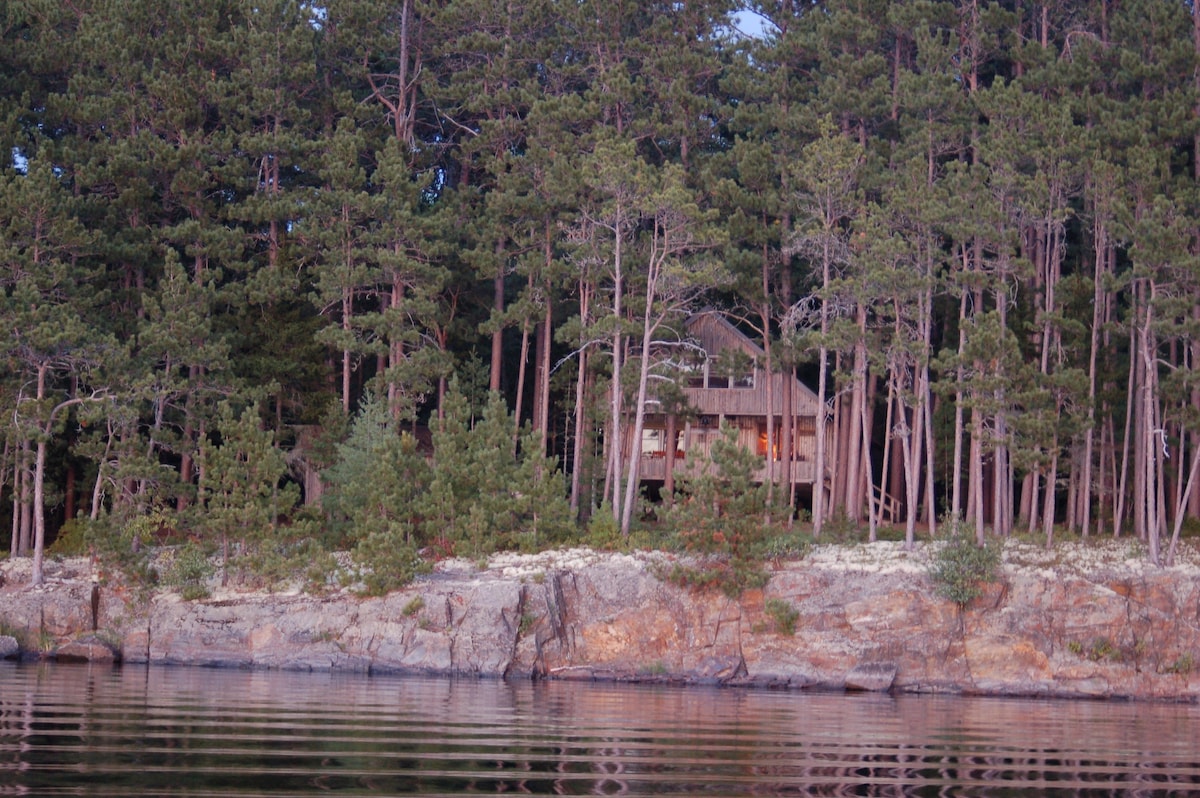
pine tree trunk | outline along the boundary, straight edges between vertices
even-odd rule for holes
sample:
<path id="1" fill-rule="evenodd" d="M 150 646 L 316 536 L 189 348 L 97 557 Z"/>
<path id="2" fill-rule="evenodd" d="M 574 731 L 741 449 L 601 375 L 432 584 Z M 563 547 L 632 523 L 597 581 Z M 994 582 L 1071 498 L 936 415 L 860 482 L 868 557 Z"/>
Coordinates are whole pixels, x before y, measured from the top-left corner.
<path id="1" fill-rule="evenodd" d="M 1200 471 L 1200 449 L 1194 449 L 1191 458 L 1191 463 L 1188 469 L 1187 479 L 1176 506 L 1175 518 L 1170 545 L 1166 561 L 1166 566 L 1174 566 L 1180 536 L 1186 513 L 1186 509 L 1196 489 L 1197 476 Z"/>
<path id="2" fill-rule="evenodd" d="M 190 485 L 194 476 L 194 459 L 192 453 L 194 449 L 193 445 L 197 440 L 192 418 L 193 404 L 193 393 L 188 391 L 184 404 L 184 411 L 185 419 L 181 444 L 179 476 L 181 485 L 186 486 Z M 199 366 L 193 365 L 189 367 L 189 385 L 193 385 L 199 377 L 201 370 Z M 177 497 L 176 508 L 178 512 L 182 512 L 188 505 L 188 500 L 184 492 Z"/>
<path id="3" fill-rule="evenodd" d="M 791 355 L 787 357 L 788 366 L 782 370 L 784 375 L 783 384 L 782 414 L 784 421 L 784 457 L 788 494 L 788 508 L 786 524 L 789 531 L 793 530 L 797 493 L 797 482 L 795 478 L 795 463 L 796 419 L 793 387 L 797 378 Z M 792 302 L 791 271 L 785 268 L 781 270 L 779 291 L 783 306 L 790 307 Z M 790 214 L 785 213 L 781 220 L 781 226 L 784 231 L 791 230 L 791 219 Z"/>
<path id="4" fill-rule="evenodd" d="M 1200 490 L 1191 490 L 1188 494 L 1189 498 L 1183 508 L 1183 512 L 1192 517 L 1200 517 Z M 1200 369 L 1200 340 L 1195 340 L 1191 345 L 1191 357 L 1188 367 L 1193 370 Z M 1200 429 L 1196 429 L 1188 435 L 1193 453 L 1200 452 Z M 1192 390 L 1190 399 L 1193 413 L 1200 413 L 1200 387 Z M 1200 324 L 1200 305 L 1195 305 L 1193 309 L 1192 316 L 1194 322 Z"/>
<path id="5" fill-rule="evenodd" d="M 662 497 L 668 508 L 674 504 L 675 484 L 675 462 L 679 436 L 678 423 L 678 416 L 674 413 L 670 413 L 666 416 L 664 466 L 665 470 L 663 491 L 666 495 Z"/>
<path id="6" fill-rule="evenodd" d="M 612 483 L 612 510 L 614 519 L 619 525 L 622 519 L 621 504 L 623 472 L 622 451 L 623 447 L 622 434 L 622 389 L 621 380 L 622 350 L 622 337 L 619 324 L 623 321 L 622 301 L 624 289 L 622 267 L 622 235 L 618 232 L 615 239 L 614 255 L 613 317 L 616 324 L 612 338 L 612 359 L 611 414 L 610 471 Z"/>
<path id="7" fill-rule="evenodd" d="M 348 418 L 352 406 L 351 401 L 352 351 L 347 347 L 341 351 L 341 395 L 343 412 Z M 352 315 L 353 307 L 351 289 L 344 288 L 342 294 L 342 312 L 341 327 L 348 337 L 352 330 Z"/>
<path id="8" fill-rule="evenodd" d="M 992 449 L 992 519 L 993 533 L 1000 538 L 1008 537 L 1012 530 L 1011 474 L 1008 444 L 1008 402 L 1004 385 L 997 385 L 992 397 L 995 410 Z M 997 308 L 1000 330 L 1006 330 L 1008 325 L 1007 279 L 1009 264 L 1006 258 L 1001 261 L 1001 278 L 998 289 Z"/>
<path id="9" fill-rule="evenodd" d="M 25 500 L 27 479 L 26 475 L 28 442 L 24 440 L 20 447 L 16 447 L 12 452 L 13 460 L 13 498 L 12 535 L 10 543 L 10 552 L 12 557 L 21 556 L 26 552 L 24 530 L 27 504 Z"/>
<path id="10" fill-rule="evenodd" d="M 965 381 L 965 373 L 962 363 L 965 350 L 965 333 L 967 302 L 967 294 L 965 289 L 960 297 L 959 320 L 958 364 L 956 375 L 954 440 L 951 485 L 951 501 L 950 514 L 953 519 L 963 519 L 961 490 L 962 482 L 962 454 L 965 431 L 963 386 Z"/>
<path id="11" fill-rule="evenodd" d="M 846 504 L 847 488 L 850 477 L 847 467 L 849 440 L 848 405 L 842 392 L 835 391 L 833 412 L 835 425 L 833 461 L 836 465 L 833 470 L 833 498 L 831 504 L 832 511 L 844 518 L 847 512 Z M 841 373 L 841 353 L 835 353 L 835 373 Z"/>
<path id="12" fill-rule="evenodd" d="M 864 397 L 864 402 L 859 405 L 861 440 L 863 454 L 860 461 L 861 465 L 860 496 L 865 495 L 869 526 L 869 539 L 873 541 L 877 540 L 879 517 L 882 511 L 883 501 L 883 495 L 879 497 L 878 508 L 874 507 L 874 485 L 870 455 L 870 426 L 866 402 Z"/>
<path id="13" fill-rule="evenodd" d="M 43 436 L 37 443 L 33 479 L 33 520 L 34 526 L 33 559 L 31 582 L 32 586 L 42 586 L 45 580 L 43 566 L 46 528 L 44 507 L 45 499 L 45 476 L 47 444 Z"/>
<path id="14" fill-rule="evenodd" d="M 828 351 L 823 342 L 827 327 L 826 310 L 822 307 L 822 343 L 819 348 L 818 357 L 818 381 L 817 404 L 815 424 L 815 467 L 812 502 L 813 514 L 813 537 L 819 538 L 823 527 L 825 507 L 826 435 L 826 410 Z"/>
<path id="15" fill-rule="evenodd" d="M 590 438 L 590 432 L 585 434 L 586 424 L 585 402 L 586 400 L 587 374 L 589 366 L 588 347 L 582 346 L 579 352 L 578 372 L 576 381 L 574 422 L 575 432 L 572 455 L 571 486 L 570 506 L 572 517 L 580 519 L 582 478 L 585 441 Z M 579 318 L 585 326 L 590 318 L 590 301 L 591 293 L 589 284 L 581 277 L 579 283 L 580 303 Z"/>
<path id="16" fill-rule="evenodd" d="M 529 320 L 525 319 L 522 323 L 520 351 L 518 366 L 516 393 L 514 409 L 514 426 L 513 435 L 514 447 L 520 428 L 524 402 L 525 387 L 529 349 Z"/>
<path id="17" fill-rule="evenodd" d="M 644 313 L 637 397 L 634 409 L 634 425 L 629 463 L 629 472 L 621 521 L 621 533 L 627 537 L 631 531 L 633 510 L 636 502 L 638 484 L 640 480 L 641 444 L 645 421 L 645 407 L 648 396 L 650 356 L 653 329 L 651 320 L 655 296 L 655 279 L 652 274 L 648 279 L 646 306 Z"/>
<path id="18" fill-rule="evenodd" d="M 931 280 L 927 285 L 923 299 L 921 317 L 922 339 L 922 361 L 918 371 L 920 384 L 917 394 L 918 407 L 916 415 L 921 416 L 917 429 L 924 428 L 925 468 L 925 511 L 930 539 L 936 538 L 937 522 L 935 487 L 935 445 L 933 423 L 935 398 L 932 393 L 932 380 L 929 367 L 932 351 L 932 330 L 933 290 Z M 917 452 L 914 456 L 914 471 L 921 462 L 920 445 L 917 445 Z M 920 435 L 918 431 L 915 436 L 920 440 Z"/>
<path id="19" fill-rule="evenodd" d="M 1081 452 L 1079 446 L 1071 446 L 1068 462 L 1066 516 L 1065 523 L 1066 529 L 1071 532 L 1077 532 L 1080 518 L 1081 518 L 1079 504 L 1081 492 L 1079 486 Z"/>
<path id="20" fill-rule="evenodd" d="M 31 584 L 35 586 L 44 585 L 44 575 L 43 566 L 45 539 L 45 476 L 47 448 L 47 441 L 52 425 L 52 417 L 45 425 L 46 429 L 40 429 L 35 451 L 35 462 L 33 476 L 33 517 L 34 533 Z M 49 370 L 48 364 L 42 363 L 38 367 L 36 397 L 40 405 L 46 398 L 46 383 Z"/>
<path id="21" fill-rule="evenodd" d="M 391 340 L 388 345 L 387 368 L 391 373 L 387 379 L 387 386 L 389 407 L 394 418 L 399 418 L 401 411 L 400 395 L 401 389 L 396 373 L 403 362 L 405 357 L 405 343 L 401 340 Z M 397 313 L 403 306 L 405 287 L 400 275 L 394 275 L 392 281 L 390 296 L 390 309 Z M 396 244 L 396 254 L 400 255 L 400 245 Z"/>
<path id="22" fill-rule="evenodd" d="M 545 313 L 539 337 L 539 344 L 538 395 L 537 411 L 535 415 L 535 423 L 540 433 L 539 439 L 540 451 L 543 456 L 547 453 L 550 433 L 549 417 L 552 331 L 552 308 L 551 299 L 548 294 L 545 300 Z"/>
<path id="23" fill-rule="evenodd" d="M 826 407 L 828 392 L 828 354 L 827 337 L 829 333 L 830 316 L 827 299 L 823 297 L 821 302 L 820 321 L 820 339 L 818 353 L 818 381 L 815 453 L 815 471 L 813 491 L 813 537 L 819 539 L 825 519 L 826 435 L 827 430 Z M 823 243 L 822 272 L 822 290 L 828 289 L 831 277 L 832 255 L 830 243 L 826 238 Z"/>
<path id="24" fill-rule="evenodd" d="M 1095 229 L 1096 247 L 1093 280 L 1092 328 L 1090 334 L 1088 377 L 1088 421 L 1084 436 L 1084 446 L 1081 479 L 1082 498 L 1081 503 L 1082 516 L 1081 523 L 1082 536 L 1086 539 L 1090 535 L 1091 519 L 1092 473 L 1094 454 L 1093 449 L 1095 421 L 1095 408 L 1097 396 L 1098 362 L 1101 329 L 1104 310 L 1104 278 L 1107 273 L 1107 228 L 1103 221 L 1098 220 Z"/>
<path id="25" fill-rule="evenodd" d="M 846 461 L 846 517 L 855 524 L 861 520 L 864 505 L 870 502 L 869 495 L 864 495 L 863 468 L 869 457 L 865 447 L 869 437 L 869 430 L 865 430 L 867 393 L 866 306 L 860 301 L 856 309 L 858 336 L 854 349 L 853 378 L 846 438 L 846 449 L 848 457 Z"/>
<path id="26" fill-rule="evenodd" d="M 1058 464 L 1057 434 L 1052 439 L 1051 457 L 1048 470 L 1046 487 L 1044 496 L 1043 521 L 1043 527 L 1045 534 L 1047 548 L 1051 547 L 1053 540 L 1053 532 L 1055 517 L 1056 476 Z"/>
<path id="27" fill-rule="evenodd" d="M 973 512 L 976 540 L 979 545 L 984 545 L 985 539 L 984 498 L 982 494 L 983 480 L 982 453 L 983 422 L 981 413 L 977 408 L 972 410 L 972 428 L 970 454 L 970 471 L 969 480 L 971 485 L 969 503 Z"/>
<path id="28" fill-rule="evenodd" d="M 1200 120 L 1200 3 L 1193 2 L 1191 6 L 1193 29 L 1193 48 L 1198 64 L 1194 72 L 1193 83 L 1198 100 L 1192 116 Z M 1200 491 L 1188 488 L 1188 502 L 1182 503 L 1180 514 L 1186 513 L 1193 517 L 1200 517 Z M 1193 135 L 1193 182 L 1200 185 L 1200 131 Z M 1200 340 L 1193 340 L 1191 347 L 1191 358 L 1189 366 L 1193 370 L 1200 369 Z M 1195 453 L 1200 451 L 1200 428 L 1190 434 L 1190 438 L 1194 462 Z M 1191 393 L 1190 399 L 1193 412 L 1200 412 L 1200 388 L 1194 388 Z M 1194 230 L 1192 252 L 1200 255 L 1200 230 Z M 1200 304 L 1195 304 L 1192 309 L 1192 321 L 1200 323 Z M 1175 543 L 1173 539 L 1171 556 L 1173 560 Z M 1193 482 L 1189 476 L 1189 487 Z"/>
<path id="29" fill-rule="evenodd" d="M 764 459 L 764 479 L 767 489 L 767 500 L 768 508 L 773 503 L 776 487 L 776 468 L 775 464 L 776 442 L 776 422 L 774 390 L 772 377 L 773 371 L 770 324 L 771 316 L 768 302 L 764 300 L 760 305 L 759 314 L 763 332 L 763 344 L 764 356 L 761 368 L 765 380 L 766 414 L 766 451 Z M 768 282 L 766 260 L 764 256 L 762 277 L 764 296 L 767 296 Z"/>
<path id="30" fill-rule="evenodd" d="M 1098 505 L 1097 534 L 1102 534 L 1105 527 L 1104 507 L 1107 503 L 1109 510 L 1107 518 L 1108 522 L 1115 522 L 1117 508 L 1118 478 L 1115 436 L 1115 424 L 1111 409 L 1105 405 L 1101 429 L 1100 454 L 1100 473 L 1101 487 Z"/>
<path id="31" fill-rule="evenodd" d="M 1137 437 L 1132 423 L 1136 400 L 1136 373 L 1138 369 L 1138 359 L 1136 355 L 1137 327 L 1136 323 L 1130 325 L 1129 340 L 1129 348 L 1131 363 L 1128 373 L 1126 397 L 1126 413 L 1123 431 L 1122 450 L 1120 475 L 1116 495 L 1116 507 L 1114 517 L 1114 537 L 1120 536 L 1124 519 L 1124 508 L 1128 485 L 1128 478 L 1131 467 L 1131 451 L 1132 439 Z M 1135 485 L 1140 480 L 1135 476 Z"/>
<path id="32" fill-rule="evenodd" d="M 891 487 L 892 465 L 892 448 L 894 420 L 893 416 L 896 399 L 895 382 L 898 377 L 894 356 L 890 356 L 887 371 L 887 393 L 885 401 L 885 422 L 881 472 L 879 489 L 880 495 L 878 523 L 882 524 L 885 500 Z M 891 516 L 890 522 L 894 524 L 897 519 Z M 894 334 L 899 336 L 898 323 Z"/>
<path id="33" fill-rule="evenodd" d="M 493 293 L 492 308 L 494 315 L 498 318 L 503 315 L 505 308 L 505 247 L 502 240 L 496 243 L 495 251 L 497 270 L 493 278 Z M 498 393 L 501 389 L 501 382 L 503 362 L 503 346 L 504 324 L 496 327 L 491 336 L 491 352 L 489 378 L 489 390 Z"/>
<path id="34" fill-rule="evenodd" d="M 1145 527 L 1149 559 L 1156 565 L 1160 564 L 1159 542 L 1163 519 L 1164 497 L 1164 478 L 1163 448 L 1159 436 L 1166 436 L 1162 429 L 1161 414 L 1157 399 L 1157 371 L 1153 330 L 1153 306 L 1155 286 L 1150 280 L 1146 291 L 1142 294 L 1145 304 L 1143 325 L 1140 336 L 1141 344 L 1140 355 L 1143 372 L 1142 398 L 1144 447 L 1146 516 Z"/>

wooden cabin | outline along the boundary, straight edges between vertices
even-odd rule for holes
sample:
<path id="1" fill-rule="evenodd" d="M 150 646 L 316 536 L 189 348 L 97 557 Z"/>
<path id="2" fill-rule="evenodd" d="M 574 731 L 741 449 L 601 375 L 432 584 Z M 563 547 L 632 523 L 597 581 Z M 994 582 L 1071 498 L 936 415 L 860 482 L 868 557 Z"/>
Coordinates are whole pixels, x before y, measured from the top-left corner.
<path id="1" fill-rule="evenodd" d="M 769 414 L 775 418 L 774 455 L 776 480 L 811 486 L 815 481 L 816 422 L 818 402 L 816 394 L 797 379 L 780 373 L 768 374 L 763 368 L 764 350 L 715 311 L 693 316 L 686 321 L 687 335 L 703 354 L 680 378 L 688 410 L 676 417 L 677 441 L 674 470 L 676 475 L 682 474 L 689 452 L 704 460 L 724 423 L 736 428 L 740 444 L 765 459 L 758 479 L 764 479 L 768 441 L 767 426 Z M 668 417 L 654 411 L 656 404 L 650 404 L 641 443 L 640 479 L 644 482 L 664 482 L 667 473 Z M 791 380 L 791 422 L 793 430 L 793 450 L 790 463 L 783 464 L 782 425 L 784 420 L 785 380 Z M 631 454 L 631 441 L 626 438 L 626 452 Z M 768 413 L 768 394 L 774 413 Z"/>

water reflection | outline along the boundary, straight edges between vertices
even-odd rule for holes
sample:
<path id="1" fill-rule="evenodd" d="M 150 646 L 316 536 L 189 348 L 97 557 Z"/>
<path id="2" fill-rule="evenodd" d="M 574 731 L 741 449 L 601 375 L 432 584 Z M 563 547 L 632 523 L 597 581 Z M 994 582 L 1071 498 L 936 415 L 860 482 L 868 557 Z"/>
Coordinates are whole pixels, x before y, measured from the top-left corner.
<path id="1" fill-rule="evenodd" d="M 804 795 L 1163 794 L 1200 788 L 1200 758 L 1194 740 L 1200 728 L 1200 709 L 1177 705 L 835 695 L 565 683 L 510 684 L 494 681 L 383 678 L 258 672 L 0 664 L 0 795 L 164 795 L 219 796 L 350 794 L 460 795 L 487 792 L 554 794 Z"/>

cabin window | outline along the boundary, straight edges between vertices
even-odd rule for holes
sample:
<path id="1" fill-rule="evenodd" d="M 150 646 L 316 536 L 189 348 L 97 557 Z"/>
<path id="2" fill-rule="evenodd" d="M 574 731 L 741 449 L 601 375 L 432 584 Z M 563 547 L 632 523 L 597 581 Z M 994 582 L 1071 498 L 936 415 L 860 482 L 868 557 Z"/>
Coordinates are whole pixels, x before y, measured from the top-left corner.
<path id="1" fill-rule="evenodd" d="M 725 389 L 735 388 L 740 389 L 753 389 L 755 385 L 755 377 L 753 369 L 728 371 L 719 364 L 707 363 L 687 369 L 686 384 L 689 388 Z"/>
<path id="2" fill-rule="evenodd" d="M 760 423 L 758 426 L 757 447 L 756 452 L 759 457 L 765 457 L 767 453 L 768 437 L 768 431 L 766 423 Z M 773 449 L 773 454 L 772 459 L 777 461 L 781 459 L 782 455 L 782 426 L 776 423 L 774 432 Z"/>
<path id="3" fill-rule="evenodd" d="M 660 457 L 664 456 L 665 450 L 665 430 L 659 429 L 644 429 L 642 433 L 642 445 L 641 450 L 642 454 L 652 457 Z"/>
<path id="4" fill-rule="evenodd" d="M 796 418 L 795 428 L 797 436 L 815 436 L 816 432 L 816 421 L 815 416 L 800 416 Z"/>
<path id="5" fill-rule="evenodd" d="M 706 364 L 702 363 L 686 363 L 680 367 L 685 379 L 687 387 L 692 388 L 705 388 L 707 369 Z"/>
<path id="6" fill-rule="evenodd" d="M 744 389 L 754 387 L 754 375 L 755 369 L 753 357 L 746 352 L 735 349 L 727 349 L 720 352 L 709 364 L 709 387 Z M 720 384 L 715 384 L 719 378 L 715 375 L 719 375 Z"/>

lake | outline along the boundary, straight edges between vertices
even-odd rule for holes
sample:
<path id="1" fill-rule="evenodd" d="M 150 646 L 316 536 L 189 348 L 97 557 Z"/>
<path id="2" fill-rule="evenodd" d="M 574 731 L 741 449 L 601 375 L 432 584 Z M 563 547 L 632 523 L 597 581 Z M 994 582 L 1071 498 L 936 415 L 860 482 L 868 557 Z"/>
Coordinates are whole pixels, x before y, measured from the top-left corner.
<path id="1" fill-rule="evenodd" d="M 175 796 L 458 795 L 499 792 L 580 795 L 1075 795 L 1178 794 L 1200 788 L 1200 708 L 1190 705 L 868 695 L 588 683 L 444 679 L 142 667 L 0 663 L 0 795 Z"/>

